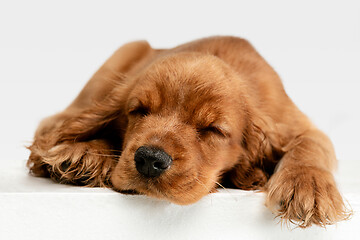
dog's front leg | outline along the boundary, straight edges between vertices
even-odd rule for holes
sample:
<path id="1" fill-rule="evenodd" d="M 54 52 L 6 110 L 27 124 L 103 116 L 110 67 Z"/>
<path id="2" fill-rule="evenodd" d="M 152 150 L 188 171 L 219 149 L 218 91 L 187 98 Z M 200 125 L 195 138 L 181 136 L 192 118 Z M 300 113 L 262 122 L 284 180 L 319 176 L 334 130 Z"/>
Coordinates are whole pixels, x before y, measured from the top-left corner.
<path id="1" fill-rule="evenodd" d="M 310 129 L 294 139 L 284 148 L 285 154 L 280 161 L 274 174 L 270 179 L 266 186 L 267 192 L 266 205 L 283 220 L 295 221 L 301 227 L 307 227 L 313 224 L 323 226 L 327 224 L 331 224 L 344 219 L 349 216 L 344 205 L 343 200 L 337 189 L 333 176 L 331 172 L 335 167 L 336 163 L 336 159 L 332 144 L 328 138 L 320 131 L 316 129 Z"/>
<path id="2" fill-rule="evenodd" d="M 99 139 L 83 142 L 64 142 L 49 148 L 36 140 L 30 148 L 32 152 L 29 158 L 29 166 L 34 175 L 50 177 L 57 182 L 69 184 L 82 185 L 94 187 L 103 187 L 110 186 L 110 177 L 111 171 L 120 153 L 112 150 L 106 140 Z"/>

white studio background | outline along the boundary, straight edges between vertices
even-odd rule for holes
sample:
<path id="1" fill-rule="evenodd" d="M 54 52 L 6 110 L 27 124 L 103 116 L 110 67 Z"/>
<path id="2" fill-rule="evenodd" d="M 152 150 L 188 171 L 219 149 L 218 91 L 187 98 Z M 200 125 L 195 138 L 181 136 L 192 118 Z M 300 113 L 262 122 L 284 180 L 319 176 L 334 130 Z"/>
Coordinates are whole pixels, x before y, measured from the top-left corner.
<path id="1" fill-rule="evenodd" d="M 346 161 L 357 157 L 357 149 L 360 145 L 359 108 L 360 72 L 360 6 L 359 1 L 211 1 L 17 1 L 0 0 L 0 91 L 1 116 L 0 133 L 1 161 L 15 161 L 23 165 L 28 153 L 23 146 L 28 144 L 40 119 L 61 110 L 69 104 L 100 65 L 121 45 L 129 41 L 140 39 L 147 39 L 152 46 L 162 48 L 175 46 L 184 42 L 210 35 L 234 35 L 247 38 L 276 70 L 282 78 L 288 93 L 303 111 L 311 117 L 313 121 L 331 137 L 335 144 L 339 159 Z M 337 128 L 339 122 L 349 129 Z"/>
<path id="2" fill-rule="evenodd" d="M 282 77 L 287 92 L 297 105 L 323 130 L 330 136 L 334 143 L 339 160 L 339 166 L 355 164 L 359 168 L 360 125 L 360 1 L 352 0 L 324 1 L 309 0 L 305 1 L 250 1 L 111 1 L 73 0 L 51 1 L 32 1 L 0 0 L 0 147 L 1 151 L 0 160 L 2 168 L 24 166 L 29 153 L 24 147 L 30 143 L 37 125 L 42 118 L 60 111 L 68 105 L 99 66 L 121 45 L 132 40 L 147 39 L 154 48 L 172 47 L 190 40 L 213 35 L 233 35 L 247 38 Z M 360 170 L 355 168 L 342 176 L 350 179 Z"/>

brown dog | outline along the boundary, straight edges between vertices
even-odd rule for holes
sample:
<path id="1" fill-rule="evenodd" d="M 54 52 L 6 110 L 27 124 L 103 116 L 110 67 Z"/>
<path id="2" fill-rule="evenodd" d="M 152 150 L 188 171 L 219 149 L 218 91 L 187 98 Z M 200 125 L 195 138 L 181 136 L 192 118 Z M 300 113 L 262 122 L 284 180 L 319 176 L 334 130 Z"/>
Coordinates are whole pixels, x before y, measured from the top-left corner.
<path id="1" fill-rule="evenodd" d="M 331 141 L 306 118 L 286 95 L 279 77 L 246 40 L 233 37 L 213 37 L 195 41 L 169 50 L 156 50 L 151 48 L 147 42 L 133 42 L 125 45 L 115 52 L 95 74 L 72 104 L 62 112 L 42 121 L 35 135 L 28 164 L 33 174 L 39 176 L 48 176 L 59 182 L 90 186 L 109 186 L 119 191 L 139 193 L 168 200 L 178 204 L 191 204 L 222 185 L 244 189 L 262 189 L 267 192 L 266 205 L 283 219 L 294 220 L 303 228 L 312 224 L 325 225 L 344 219 L 348 216 L 342 198 L 337 189 L 331 172 L 337 163 Z"/>

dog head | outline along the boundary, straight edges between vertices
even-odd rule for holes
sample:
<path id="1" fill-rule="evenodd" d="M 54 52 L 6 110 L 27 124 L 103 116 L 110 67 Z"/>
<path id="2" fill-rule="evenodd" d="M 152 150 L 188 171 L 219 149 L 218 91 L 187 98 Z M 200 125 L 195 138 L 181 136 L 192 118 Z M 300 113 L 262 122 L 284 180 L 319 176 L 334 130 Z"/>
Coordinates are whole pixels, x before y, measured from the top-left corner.
<path id="1" fill-rule="evenodd" d="M 163 198 L 178 204 L 188 204 L 196 201 L 208 193 L 214 190 L 221 174 L 235 165 L 243 151 L 241 143 L 248 113 L 246 109 L 245 95 L 241 93 L 242 83 L 238 76 L 223 62 L 214 56 L 191 53 L 182 53 L 162 58 L 151 64 L 132 80 L 127 88 L 126 99 L 123 106 L 127 122 L 123 140 L 123 151 L 111 178 L 113 186 L 119 190 L 131 190 L 159 198 Z M 118 121 L 123 122 L 123 118 Z"/>

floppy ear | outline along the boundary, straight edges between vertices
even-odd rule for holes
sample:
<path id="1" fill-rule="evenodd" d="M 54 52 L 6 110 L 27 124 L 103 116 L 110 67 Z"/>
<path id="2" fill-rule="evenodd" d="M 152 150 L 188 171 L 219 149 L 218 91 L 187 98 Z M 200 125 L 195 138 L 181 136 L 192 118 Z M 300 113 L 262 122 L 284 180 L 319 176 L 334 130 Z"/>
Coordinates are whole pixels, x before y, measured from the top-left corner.
<path id="1" fill-rule="evenodd" d="M 268 175 L 264 169 L 262 165 L 262 161 L 264 156 L 266 145 L 266 138 L 264 134 L 258 126 L 250 120 L 247 122 L 242 134 L 242 140 L 241 144 L 243 148 L 243 152 L 239 157 L 238 162 L 233 168 L 224 175 L 224 182 L 231 187 L 248 190 L 257 189 L 260 187 L 264 186 L 268 179 Z"/>
<path id="2" fill-rule="evenodd" d="M 242 132 L 242 139 L 241 143 L 243 150 L 242 154 L 239 157 L 237 165 L 225 174 L 225 181 L 233 187 L 250 190 L 253 189 L 259 189 L 264 186 L 273 172 L 276 164 L 276 159 L 274 159 L 274 150 L 270 143 L 270 141 L 263 129 L 265 122 L 257 115 L 255 111 L 251 111 L 247 110 L 244 117 L 246 120 L 245 126 Z"/>
<path id="3" fill-rule="evenodd" d="M 153 54 L 153 50 L 147 42 L 143 41 L 127 43 L 117 50 L 101 67 L 88 82 L 74 101 L 62 112 L 43 120 L 36 131 L 33 144 L 28 147 L 31 153 L 27 164 L 33 174 L 39 176 L 48 176 L 57 169 L 61 170 L 59 175 L 62 177 L 64 169 L 59 169 L 68 164 L 69 160 L 75 165 L 88 158 L 89 166 L 92 166 L 92 172 L 102 172 L 99 163 L 108 160 L 99 160 L 100 156 L 99 154 L 86 158 L 82 155 L 89 153 L 89 149 L 96 152 L 96 146 L 98 153 L 110 155 L 105 150 L 112 147 L 108 137 L 107 132 L 113 122 L 117 119 L 124 121 L 125 117 L 122 117 L 123 111 L 123 107 L 126 96 L 126 74 L 133 69 L 144 59 Z M 117 127 L 126 126 L 126 122 L 120 122 Z M 97 140 L 96 145 L 93 140 Z M 117 142 L 122 141 L 119 138 Z"/>
<path id="4" fill-rule="evenodd" d="M 77 114 L 67 118 L 62 122 L 56 128 L 49 131 L 42 131 L 36 137 L 34 143 L 28 148 L 31 152 L 27 165 L 30 169 L 30 172 L 36 176 L 50 177 L 57 182 L 70 183 L 78 185 L 101 186 L 107 186 L 109 183 L 109 175 L 113 165 L 113 157 L 120 152 L 118 147 L 122 145 L 122 138 L 127 119 L 123 114 L 123 101 L 118 94 L 108 96 L 103 102 L 96 103 L 91 107 Z M 113 121 L 116 122 L 116 132 L 112 127 Z M 116 93 L 120 92 L 116 89 Z"/>
<path id="5" fill-rule="evenodd" d="M 75 142 L 91 140 L 92 139 L 105 137 L 106 133 L 106 129 L 111 127 L 114 120 L 116 120 L 118 129 L 120 131 L 126 127 L 127 121 L 124 110 L 127 96 L 125 87 L 122 84 L 118 89 L 114 89 L 103 101 L 94 103 L 92 106 L 84 110 L 78 114 L 65 120 L 57 132 L 58 135 L 56 144 L 67 141 Z"/>

